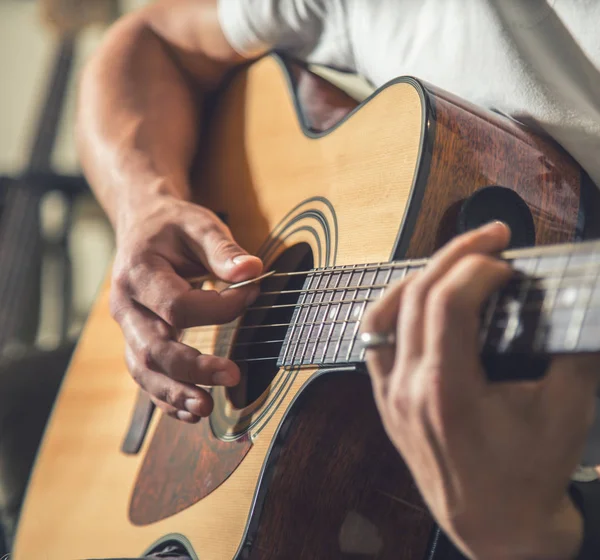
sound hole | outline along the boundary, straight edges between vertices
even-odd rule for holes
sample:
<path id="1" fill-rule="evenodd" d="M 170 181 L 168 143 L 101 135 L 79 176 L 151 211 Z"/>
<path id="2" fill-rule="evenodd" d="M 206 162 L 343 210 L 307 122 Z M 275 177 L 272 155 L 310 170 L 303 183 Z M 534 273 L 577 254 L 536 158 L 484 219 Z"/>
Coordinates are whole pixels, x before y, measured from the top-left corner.
<path id="1" fill-rule="evenodd" d="M 260 294 L 254 304 L 248 308 L 242 320 L 232 348 L 231 359 L 237 363 L 241 371 L 241 381 L 236 387 L 228 389 L 228 396 L 234 407 L 241 409 L 256 401 L 267 389 L 278 371 L 276 363 L 292 317 L 294 309 L 306 278 L 304 274 L 285 274 L 309 270 L 314 267 L 312 252 L 308 244 L 302 243 L 289 248 L 281 254 L 270 268 L 278 273 L 262 281 Z"/>

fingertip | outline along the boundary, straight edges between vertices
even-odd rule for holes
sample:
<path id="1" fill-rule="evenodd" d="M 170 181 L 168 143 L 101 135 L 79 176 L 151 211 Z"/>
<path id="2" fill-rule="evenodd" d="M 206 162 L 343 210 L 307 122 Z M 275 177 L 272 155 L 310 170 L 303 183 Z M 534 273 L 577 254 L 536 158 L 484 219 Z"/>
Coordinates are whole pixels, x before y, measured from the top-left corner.
<path id="1" fill-rule="evenodd" d="M 243 255 L 237 255 L 228 261 L 228 265 L 227 278 L 223 278 L 233 283 L 251 279 L 261 275 L 263 268 L 263 264 L 260 258 L 252 255 L 245 254 Z"/>
<path id="2" fill-rule="evenodd" d="M 180 420 L 187 423 L 194 424 L 200 421 L 200 417 L 185 410 L 178 410 L 176 413 L 176 417 Z"/>
<path id="3" fill-rule="evenodd" d="M 488 228 L 488 231 L 496 235 L 503 241 L 504 245 L 508 245 L 512 234 L 510 227 L 506 223 L 499 220 L 494 221 L 489 223 L 483 228 Z"/>

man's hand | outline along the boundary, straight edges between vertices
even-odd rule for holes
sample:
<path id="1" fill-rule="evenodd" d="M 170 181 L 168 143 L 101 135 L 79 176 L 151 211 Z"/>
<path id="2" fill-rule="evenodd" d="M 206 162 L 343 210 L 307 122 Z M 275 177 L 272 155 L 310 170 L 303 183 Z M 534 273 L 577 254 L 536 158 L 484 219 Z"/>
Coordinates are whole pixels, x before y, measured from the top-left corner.
<path id="1" fill-rule="evenodd" d="M 425 268 L 389 289 L 384 298 L 370 307 L 362 328 L 363 332 L 387 332 L 397 329 L 397 345 L 367 351 L 367 360 L 376 399 L 387 433 L 406 461 L 435 519 L 467 556 L 481 560 L 534 558 L 555 559 L 574 558 L 581 543 L 582 521 L 567 494 L 569 480 L 579 460 L 594 411 L 594 397 L 598 384 L 599 361 L 596 356 L 555 358 L 545 377 L 540 382 L 488 383 L 479 356 L 478 334 L 482 304 L 512 276 L 509 265 L 490 256 L 506 247 L 510 231 L 498 222 L 457 238 L 439 251 Z"/>
<path id="2" fill-rule="evenodd" d="M 114 267 L 111 297 L 111 312 L 122 328 L 126 341 L 126 360 L 132 376 L 162 410 L 171 416 L 187 422 L 196 422 L 202 417 L 210 414 L 213 404 L 210 394 L 195 384 L 232 386 L 238 383 L 240 374 L 236 365 L 228 359 L 201 354 L 196 350 L 177 341 L 179 330 L 197 325 L 220 324 L 233 320 L 257 296 L 257 286 L 222 291 L 194 289 L 184 278 L 211 272 L 222 281 L 233 283 L 259 276 L 263 267 L 259 258 L 249 255 L 235 243 L 228 229 L 212 212 L 195 204 L 171 197 L 165 196 L 152 199 L 132 212 L 123 213 L 128 218 L 116 228 L 118 249 Z"/>

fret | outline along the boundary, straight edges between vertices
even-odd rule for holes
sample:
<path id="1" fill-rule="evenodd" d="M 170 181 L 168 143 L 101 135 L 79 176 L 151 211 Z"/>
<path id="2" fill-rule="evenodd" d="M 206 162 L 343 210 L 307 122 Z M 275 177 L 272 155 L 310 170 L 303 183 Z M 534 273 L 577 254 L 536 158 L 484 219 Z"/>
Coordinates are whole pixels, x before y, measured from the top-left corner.
<path id="1" fill-rule="evenodd" d="M 351 303 L 351 316 L 355 321 L 356 323 L 352 332 L 349 343 L 345 361 L 349 363 L 351 358 L 353 348 L 360 323 L 360 318 L 362 314 L 361 308 L 363 310 L 368 301 L 359 301 L 355 307 Z M 357 286 L 362 286 L 365 279 L 366 270 L 363 269 L 357 283 Z M 361 289 L 359 287 L 355 292 L 355 299 L 360 300 Z M 364 299 L 368 300 L 370 296 L 371 291 L 370 287 L 366 290 L 367 294 Z M 376 271 L 373 278 L 374 279 L 376 276 Z M 373 284 L 373 281 L 370 283 Z"/>
<path id="2" fill-rule="evenodd" d="M 310 306 L 315 297 L 314 285 L 316 279 L 316 283 L 318 286 L 320 275 L 316 272 L 308 276 L 307 281 L 303 289 L 306 296 L 301 305 L 300 306 L 300 312 L 295 326 L 297 334 L 296 340 L 292 341 L 294 348 L 290 361 L 290 365 L 297 365 L 301 364 L 301 355 L 299 360 L 297 360 L 297 353 L 302 343 L 303 334 L 306 328 L 310 328 L 310 326 L 307 327 L 307 323 L 312 323 L 310 316 L 311 311 L 317 308 Z"/>
<path id="3" fill-rule="evenodd" d="M 343 303 L 339 305 L 342 310 L 344 305 L 348 305 L 348 309 L 343 320 L 341 327 L 341 331 L 337 341 L 333 357 L 331 363 L 337 363 L 338 355 L 340 351 L 342 344 L 344 335 L 349 319 L 352 308 L 352 303 Z M 354 265 L 351 270 L 349 276 L 349 282 L 348 287 L 351 287 L 352 279 L 356 265 Z M 347 289 L 343 291 L 346 293 Z"/>
<path id="4" fill-rule="evenodd" d="M 327 357 L 327 353 L 333 339 L 338 319 L 342 304 L 337 304 L 334 309 L 330 310 L 328 318 L 331 322 L 331 327 L 324 345 L 323 355 L 319 363 L 328 363 Z M 334 296 L 331 298 L 334 304 L 336 300 L 335 295 L 339 294 L 338 302 L 341 299 L 345 299 L 346 289 L 349 286 L 351 274 L 349 274 L 347 284 L 339 291 L 334 292 Z M 344 273 L 348 270 L 348 266 L 343 266 L 340 274 L 340 278 L 338 282 L 338 286 L 343 279 Z"/>
<path id="5" fill-rule="evenodd" d="M 312 363 L 306 360 L 308 348 L 311 343 L 312 343 L 316 349 L 317 341 L 312 340 L 312 335 L 314 328 L 317 323 L 323 323 L 326 317 L 319 317 L 320 314 L 324 309 L 323 303 L 326 292 L 321 290 L 328 285 L 331 280 L 332 271 L 328 271 L 319 276 L 313 297 L 312 303 L 315 303 L 315 299 L 320 295 L 320 300 L 312 307 L 311 312 L 314 308 L 314 313 L 312 317 L 310 315 L 310 310 L 307 316 L 309 326 L 303 350 L 302 350 L 299 363 L 303 364 Z"/>
<path id="6" fill-rule="evenodd" d="M 286 334 L 283 350 L 283 356 L 279 356 L 278 365 L 284 364 L 289 364 L 289 353 L 292 346 L 296 347 L 294 336 L 297 330 L 299 323 L 301 323 L 301 316 L 303 309 L 300 305 L 305 302 L 308 295 L 307 290 L 314 276 L 314 273 L 309 273 L 303 285 L 302 291 L 298 299 L 299 301 L 294 310 L 289 328 Z"/>
<path id="7" fill-rule="evenodd" d="M 390 283 L 394 270 L 393 268 L 389 268 L 388 272 L 387 272 L 382 284 L 388 286 Z M 365 348 L 361 345 L 360 347 L 357 361 L 361 362 L 365 360 Z M 403 279 L 407 276 L 410 266 L 407 266 L 400 269 L 401 279 Z M 357 339 L 359 325 L 358 324 L 354 336 L 353 343 L 355 343 Z M 362 311 L 358 322 L 362 321 L 363 314 L 366 308 L 366 304 Z M 380 292 L 378 296 L 378 299 L 382 297 L 385 289 L 380 289 Z M 377 273 L 376 275 L 374 283 L 379 284 L 377 281 Z"/>
<path id="8" fill-rule="evenodd" d="M 308 363 L 313 364 L 315 363 L 315 359 L 318 346 L 321 341 L 321 337 L 323 332 L 324 326 L 329 316 L 331 302 L 335 292 L 330 290 L 332 289 L 331 282 L 336 276 L 336 280 L 333 287 L 337 289 L 341 276 L 341 274 L 335 271 L 332 271 L 329 276 L 324 289 L 322 301 L 325 303 L 324 307 L 324 311 L 322 319 L 319 323 L 318 331 L 316 335 L 312 352 L 308 361 Z M 326 296 L 329 296 L 329 300 L 325 301 Z"/>

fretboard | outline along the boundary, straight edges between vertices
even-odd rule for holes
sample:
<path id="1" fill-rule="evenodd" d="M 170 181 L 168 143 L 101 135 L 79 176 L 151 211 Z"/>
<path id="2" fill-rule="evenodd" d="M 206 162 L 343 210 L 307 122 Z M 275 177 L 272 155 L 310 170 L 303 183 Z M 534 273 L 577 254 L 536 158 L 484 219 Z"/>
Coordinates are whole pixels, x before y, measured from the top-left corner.
<path id="1" fill-rule="evenodd" d="M 510 354 L 547 355 L 561 353 L 600 351 L 600 245 L 597 241 L 507 252 L 502 256 L 515 268 L 516 274 L 503 289 L 493 295 L 482 309 L 481 350 L 483 354 Z M 369 303 L 380 298 L 388 285 L 425 265 L 425 260 L 314 269 L 308 272 L 278 359 L 278 366 L 340 365 L 364 362 L 365 352 L 358 338 L 361 320 Z"/>

